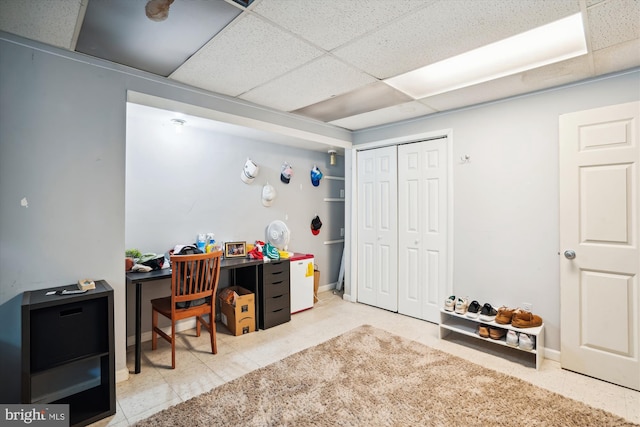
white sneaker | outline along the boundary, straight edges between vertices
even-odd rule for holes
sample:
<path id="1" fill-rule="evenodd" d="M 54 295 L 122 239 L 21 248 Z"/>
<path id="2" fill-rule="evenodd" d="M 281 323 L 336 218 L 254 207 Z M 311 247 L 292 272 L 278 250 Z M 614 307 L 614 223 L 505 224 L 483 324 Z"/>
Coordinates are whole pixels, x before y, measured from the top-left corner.
<path id="1" fill-rule="evenodd" d="M 459 298 L 456 300 L 455 307 L 455 313 L 460 314 L 465 314 L 467 310 L 469 304 L 467 298 Z"/>
<path id="2" fill-rule="evenodd" d="M 534 349 L 535 345 L 535 337 L 533 336 L 528 335 L 524 333 L 520 333 L 519 336 L 519 348 L 530 351 Z"/>
<path id="3" fill-rule="evenodd" d="M 519 339 L 518 340 L 518 335 L 515 331 L 511 330 L 510 329 L 507 333 L 506 338 L 506 344 L 513 347 L 517 347 Z"/>
<path id="4" fill-rule="evenodd" d="M 444 307 L 445 311 L 454 311 L 456 299 L 456 297 L 452 295 L 453 296 L 451 296 L 445 300 Z"/>

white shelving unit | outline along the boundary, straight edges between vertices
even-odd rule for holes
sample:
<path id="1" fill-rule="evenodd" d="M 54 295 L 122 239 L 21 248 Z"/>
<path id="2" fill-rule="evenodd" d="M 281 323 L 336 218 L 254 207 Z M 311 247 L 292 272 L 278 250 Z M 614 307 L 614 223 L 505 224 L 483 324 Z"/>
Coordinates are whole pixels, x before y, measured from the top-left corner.
<path id="1" fill-rule="evenodd" d="M 452 332 L 471 337 L 500 346 L 510 348 L 522 352 L 524 356 L 535 360 L 536 369 L 539 370 L 542 364 L 544 357 L 544 324 L 538 327 L 528 328 L 516 328 L 509 324 L 507 325 L 499 324 L 494 321 L 488 322 L 477 319 L 470 318 L 459 314 L 440 309 L 439 339 L 443 339 Z M 525 350 L 518 347 L 507 346 L 505 337 L 499 340 L 496 340 L 479 336 L 477 331 L 479 324 L 484 324 L 493 327 L 525 333 L 535 337 L 535 346 L 533 350 Z"/>

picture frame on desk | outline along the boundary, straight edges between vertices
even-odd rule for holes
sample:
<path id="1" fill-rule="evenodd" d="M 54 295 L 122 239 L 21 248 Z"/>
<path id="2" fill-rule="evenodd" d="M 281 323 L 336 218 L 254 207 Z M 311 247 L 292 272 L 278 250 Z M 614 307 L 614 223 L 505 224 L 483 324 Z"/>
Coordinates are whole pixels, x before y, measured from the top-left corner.
<path id="1" fill-rule="evenodd" d="M 225 242 L 224 247 L 224 258 L 243 258 L 247 256 L 246 249 L 246 242 L 242 241 L 235 242 Z"/>

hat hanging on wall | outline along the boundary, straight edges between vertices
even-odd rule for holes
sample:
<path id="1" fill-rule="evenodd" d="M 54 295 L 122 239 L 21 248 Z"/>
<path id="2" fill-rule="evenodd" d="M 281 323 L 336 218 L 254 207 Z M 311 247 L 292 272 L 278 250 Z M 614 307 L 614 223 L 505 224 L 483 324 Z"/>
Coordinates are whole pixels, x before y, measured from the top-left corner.
<path id="1" fill-rule="evenodd" d="M 267 183 L 263 186 L 262 193 L 262 204 L 267 207 L 271 206 L 276 196 L 276 192 L 274 188 L 274 187 Z"/>
<path id="2" fill-rule="evenodd" d="M 312 219 L 310 228 L 313 235 L 318 235 L 322 226 L 322 223 L 318 215 L 317 215 Z"/>
<path id="3" fill-rule="evenodd" d="M 245 161 L 245 164 L 241 173 L 241 180 L 247 184 L 251 184 L 257 176 L 259 171 L 259 167 L 249 158 Z"/>
<path id="4" fill-rule="evenodd" d="M 314 165 L 310 173 L 311 182 L 313 186 L 319 186 L 320 180 L 323 176 L 322 172 L 319 169 L 316 165 Z"/>
<path id="5" fill-rule="evenodd" d="M 293 174 L 293 170 L 291 166 L 287 163 L 289 162 L 284 162 L 282 165 L 281 170 L 281 174 L 280 178 L 283 183 L 288 184 Z"/>

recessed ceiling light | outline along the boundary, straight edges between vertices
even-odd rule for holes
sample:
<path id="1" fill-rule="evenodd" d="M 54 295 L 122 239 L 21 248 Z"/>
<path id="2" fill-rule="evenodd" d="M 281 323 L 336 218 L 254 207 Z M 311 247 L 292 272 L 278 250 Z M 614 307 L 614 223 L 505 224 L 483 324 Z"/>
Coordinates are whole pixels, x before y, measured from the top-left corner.
<path id="1" fill-rule="evenodd" d="M 186 120 L 175 118 L 173 119 L 171 119 L 171 123 L 177 126 L 182 126 L 186 124 Z"/>
<path id="2" fill-rule="evenodd" d="M 414 98 L 418 99 L 492 80 L 502 77 L 586 54 L 587 50 L 581 12 L 508 38 L 412 71 L 384 80 L 384 82 Z"/>

